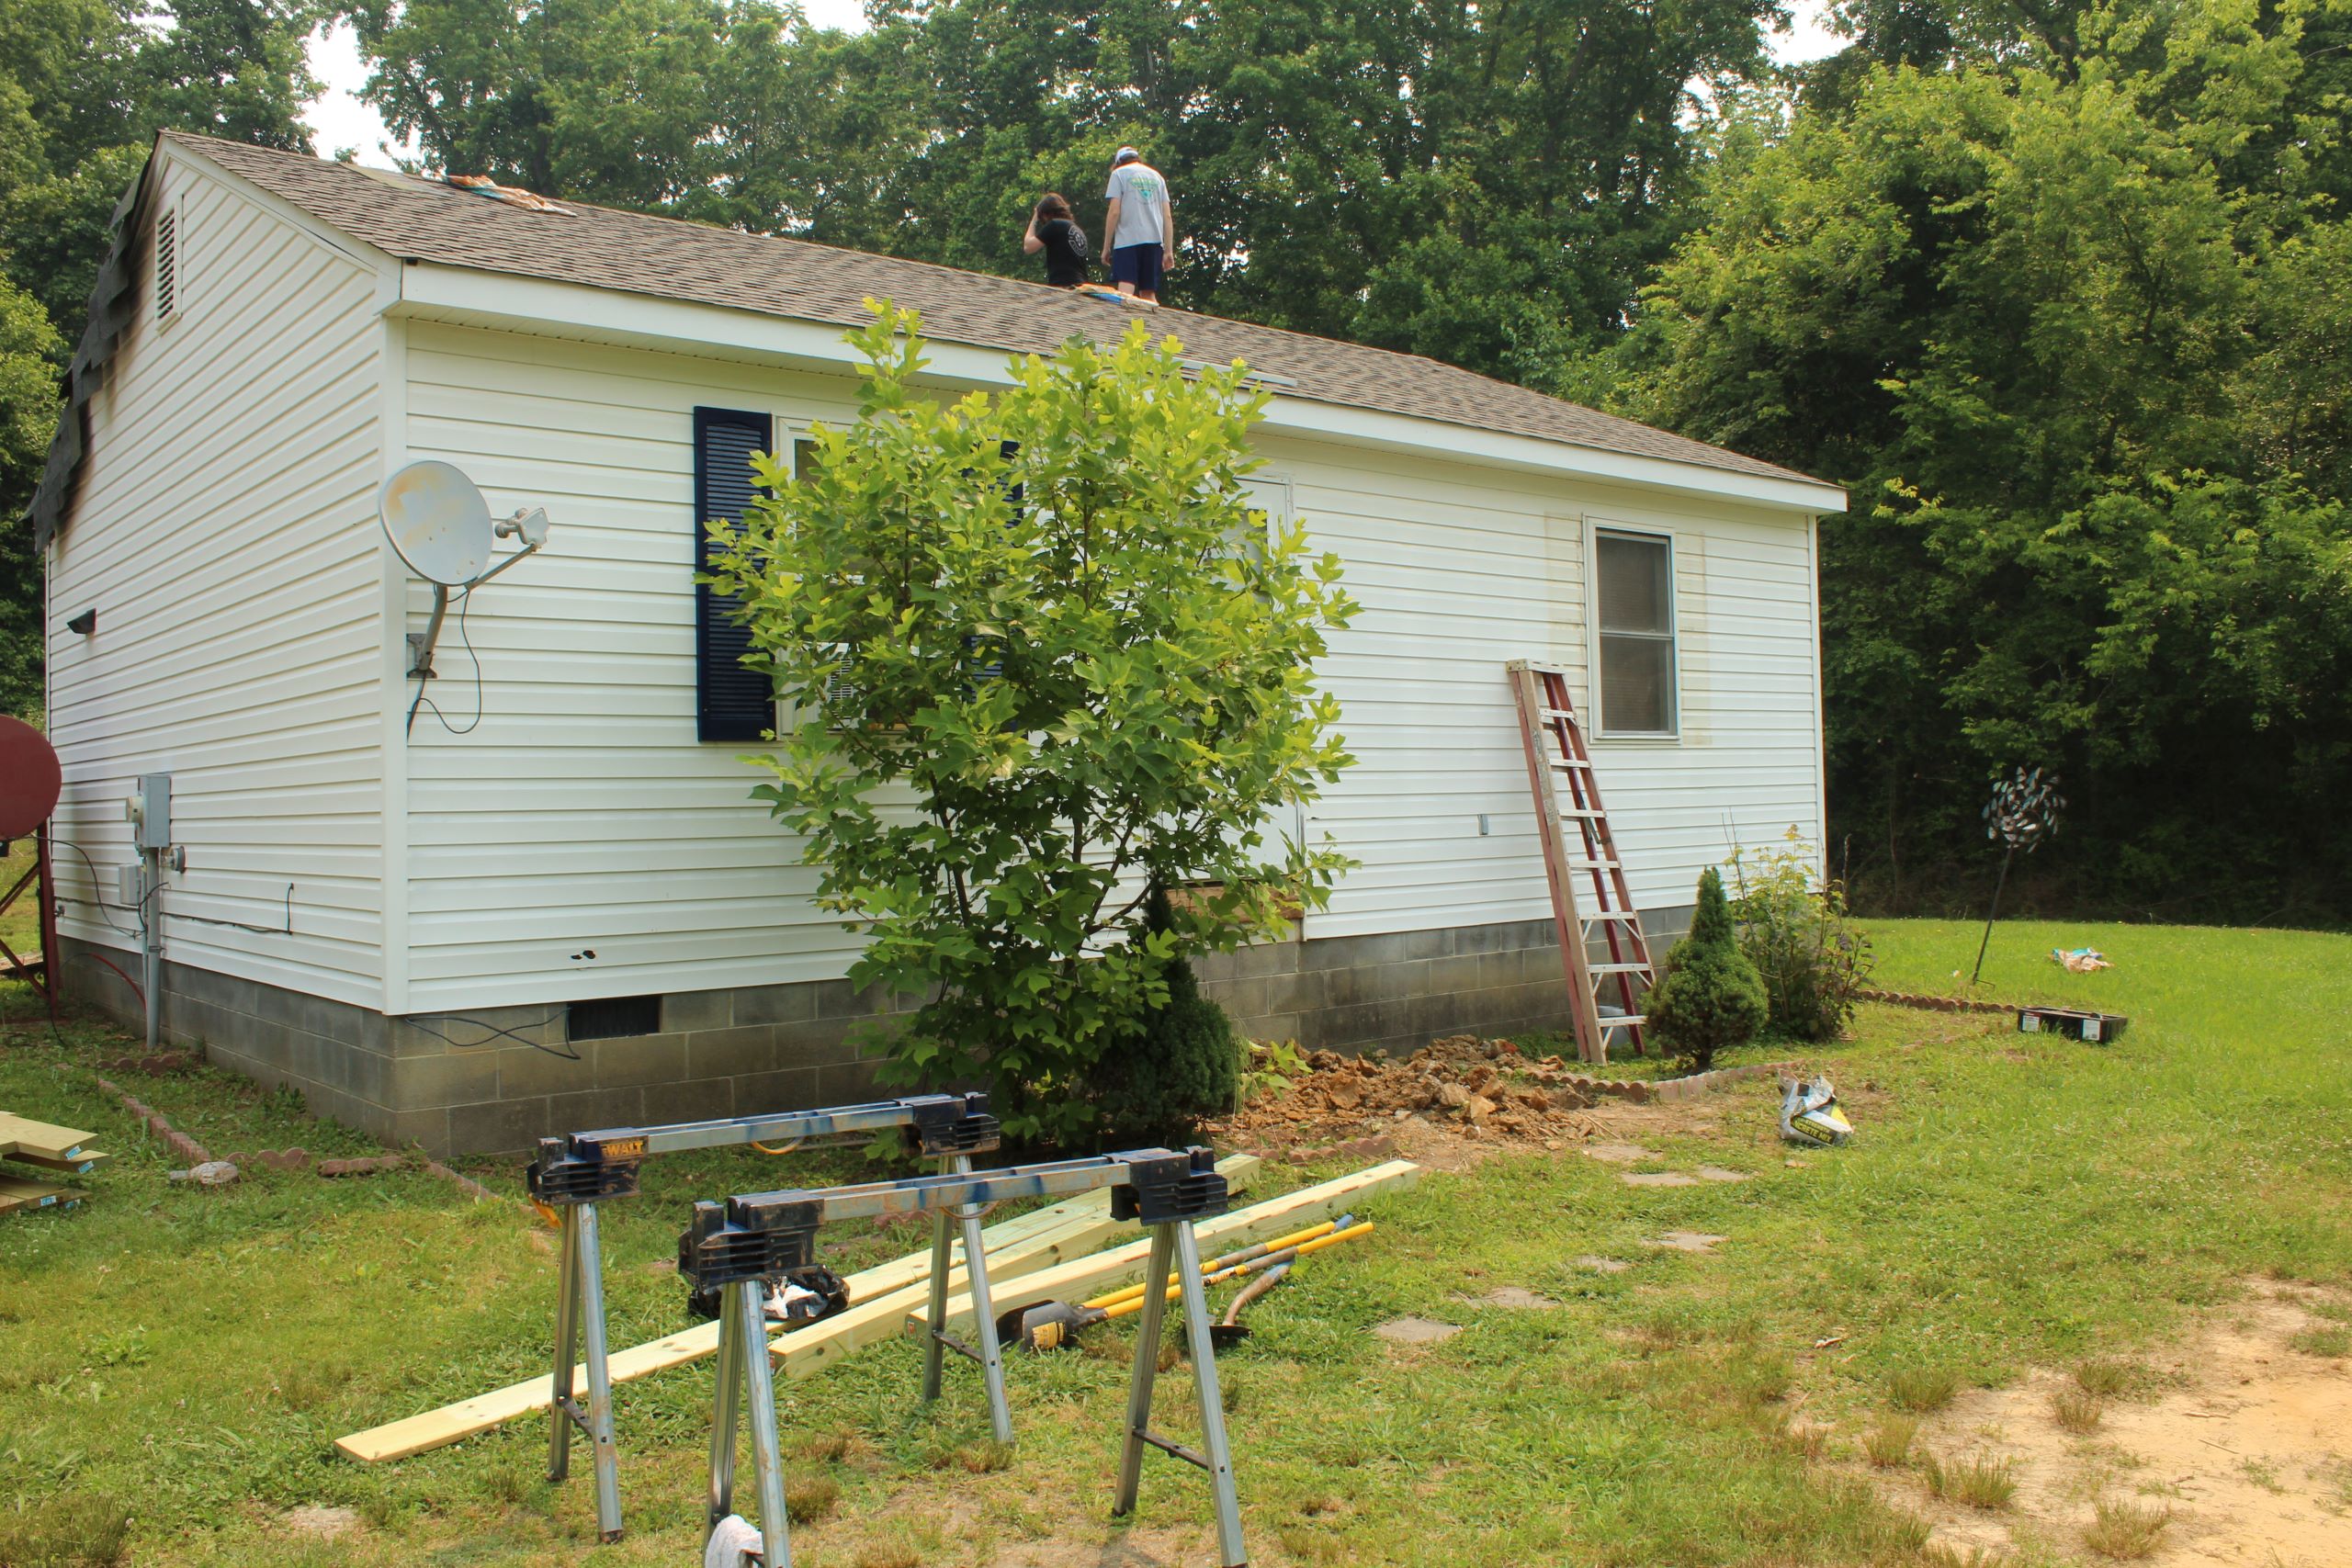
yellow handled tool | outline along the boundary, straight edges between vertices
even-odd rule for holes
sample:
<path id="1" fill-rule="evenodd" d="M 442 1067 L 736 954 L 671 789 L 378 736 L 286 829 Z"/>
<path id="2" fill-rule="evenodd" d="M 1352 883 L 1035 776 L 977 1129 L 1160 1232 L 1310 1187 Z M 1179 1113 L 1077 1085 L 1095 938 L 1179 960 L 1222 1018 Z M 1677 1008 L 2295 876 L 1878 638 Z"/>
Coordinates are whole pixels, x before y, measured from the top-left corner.
<path id="1" fill-rule="evenodd" d="M 1035 1353 L 1073 1345 L 1078 1331 L 1091 1325 L 1140 1311 L 1147 1299 L 1140 1286 L 1134 1293 L 1106 1307 L 1075 1306 L 1053 1300 L 1005 1314 L 999 1323 L 1000 1338 L 1018 1341 L 1022 1348 Z M 1204 1277 L 1204 1285 L 1212 1285 L 1253 1272 L 1292 1263 L 1312 1252 L 1370 1234 L 1375 1226 L 1365 1222 L 1229 1265 Z M 1172 1284 L 1166 1287 L 1166 1300 L 1178 1299 L 1182 1287 Z"/>
<path id="2" fill-rule="evenodd" d="M 1201 1265 L 1204 1276 L 1214 1277 L 1234 1265 L 1295 1247 L 1344 1228 L 1353 1223 L 1351 1215 L 1342 1215 L 1336 1221 L 1327 1221 L 1288 1235 L 1207 1260 Z M 1141 1297 L 1146 1284 L 1139 1280 L 1084 1302 L 1086 1308 L 1104 1309 L 1130 1297 Z M 1170 1275 L 1169 1283 L 1177 1283 L 1175 1275 Z"/>

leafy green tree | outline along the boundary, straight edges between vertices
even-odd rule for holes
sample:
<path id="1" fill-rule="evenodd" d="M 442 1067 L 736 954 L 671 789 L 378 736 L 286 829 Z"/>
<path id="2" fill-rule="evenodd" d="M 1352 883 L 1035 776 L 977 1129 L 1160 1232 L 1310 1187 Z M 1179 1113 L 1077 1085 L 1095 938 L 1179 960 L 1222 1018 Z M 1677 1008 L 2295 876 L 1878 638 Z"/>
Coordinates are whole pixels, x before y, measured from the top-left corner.
<path id="1" fill-rule="evenodd" d="M 2336 133 L 2312 118 L 2308 24 L 2334 23 L 2342 5 L 2202 4 L 2085 11 L 2070 62 L 2044 48 L 1937 72 L 1872 69 L 1846 105 L 1804 107 L 1782 136 L 1731 138 L 1710 172 L 1704 218 L 1646 294 L 1643 322 L 1616 356 L 1627 412 L 1847 483 L 1855 507 L 1822 528 L 1833 841 L 1849 846 L 1853 882 L 1880 905 L 1938 907 L 1968 848 L 1968 816 L 1988 773 L 2019 755 L 2049 759 L 2070 778 L 2077 808 L 2061 856 L 2036 868 L 2052 902 L 2227 919 L 2345 910 L 2352 832 L 2329 803 L 2352 787 L 2352 640 L 2346 628 L 2345 332 L 2352 294 L 2343 218 L 2327 193 Z"/>
<path id="2" fill-rule="evenodd" d="M 41 669 L 40 574 L 30 547 L 29 527 L 24 514 L 38 483 L 59 408 L 55 359 L 61 348 L 55 331 L 35 299 L 0 277 L 0 712 L 19 716 L 36 710 L 42 702 Z"/>
<path id="3" fill-rule="evenodd" d="M 855 423 L 815 432 L 815 461 L 797 482 L 771 460 L 755 465 L 767 491 L 737 536 L 713 525 L 727 550 L 713 580 L 741 599 L 754 647 L 795 705 L 758 793 L 803 840 L 820 902 L 869 939 L 852 979 L 930 998 L 888 1048 L 896 1082 L 989 1076 L 1015 1133 L 1074 1136 L 1092 1122 L 1088 1075 L 1170 998 L 1166 966 L 1186 953 L 1231 948 L 1277 924 L 1289 899 L 1319 907 L 1344 859 L 1274 834 L 1272 814 L 1311 798 L 1351 760 L 1330 729 L 1338 705 L 1311 682 L 1327 631 L 1352 615 L 1333 557 L 1310 559 L 1298 525 L 1270 528 L 1244 490 L 1248 431 L 1264 405 L 1238 367 L 1188 373 L 1173 338 L 1152 342 L 1141 322 L 1114 349 L 1073 340 L 1054 358 L 1016 361 L 1013 387 L 945 404 L 917 389 L 919 318 L 884 304 L 851 342 L 867 360 Z M 1139 923 L 1150 888 L 1205 884 L 1160 931 Z"/>
<path id="4" fill-rule="evenodd" d="M 1668 953 L 1665 970 L 1642 1004 L 1652 1029 L 1680 1052 L 1690 1072 L 1707 1072 L 1718 1052 L 1748 1043 L 1764 1030 L 1770 1016 L 1765 985 L 1741 947 L 1718 871 L 1711 866 L 1701 876 L 1690 930 Z"/>
<path id="5" fill-rule="evenodd" d="M 1452 0 L 1117 0 L 1079 15 L 989 0 L 937 0 L 871 8 L 871 29 L 853 37 L 809 28 L 757 0 L 629 0 L 611 8 L 553 7 L 529 0 L 371 0 L 356 10 L 363 47 L 377 65 L 368 94 L 437 168 L 493 174 L 542 190 L 985 270 L 1035 276 L 1017 240 L 1036 195 L 1060 189 L 1094 228 L 1111 153 L 1133 141 L 1170 174 L 1184 239 L 1170 300 L 1303 331 L 1352 336 L 1543 384 L 1555 383 L 1578 351 L 1622 330 L 1642 276 L 1681 233 L 1696 143 L 1689 85 L 1722 91 L 1767 75 L 1757 26 L 1785 14 L 1778 0 L 1695 0 L 1664 10 L 1600 0 L 1546 0 L 1487 9 Z"/>

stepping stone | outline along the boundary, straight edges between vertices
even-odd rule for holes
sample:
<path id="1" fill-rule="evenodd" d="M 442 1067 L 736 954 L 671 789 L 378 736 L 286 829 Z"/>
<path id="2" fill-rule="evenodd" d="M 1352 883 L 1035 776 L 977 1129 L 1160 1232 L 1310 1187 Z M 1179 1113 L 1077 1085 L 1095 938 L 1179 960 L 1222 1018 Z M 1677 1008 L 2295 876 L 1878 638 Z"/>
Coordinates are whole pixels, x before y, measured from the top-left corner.
<path id="1" fill-rule="evenodd" d="M 1420 1345 L 1441 1342 L 1461 1332 L 1461 1326 L 1416 1316 L 1405 1316 L 1375 1326 L 1373 1332 L 1394 1344 Z"/>
<path id="2" fill-rule="evenodd" d="M 1646 1244 L 1654 1247 L 1702 1254 L 1711 1254 L 1716 1245 L 1730 1238 L 1724 1235 L 1682 1231 L 1668 1231 Z"/>
<path id="3" fill-rule="evenodd" d="M 1750 1179 L 1749 1174 L 1714 1166 L 1703 1165 L 1695 1168 L 1695 1175 L 1707 1181 L 1726 1183 L 1745 1181 Z"/>
<path id="4" fill-rule="evenodd" d="M 1490 1291 L 1482 1296 L 1457 1298 L 1470 1304 L 1512 1309 L 1535 1310 L 1557 1308 L 1561 1303 L 1541 1294 L 1515 1286 L 1505 1286 Z"/>
<path id="5" fill-rule="evenodd" d="M 285 1526 L 294 1534 L 330 1540 L 339 1537 L 358 1527 L 360 1520 L 356 1511 L 348 1507 L 318 1506 L 306 1506 L 292 1509 L 284 1517 Z"/>
<path id="6" fill-rule="evenodd" d="M 1616 1273 L 1624 1271 L 1632 1266 L 1626 1261 L 1596 1255 L 1582 1255 L 1571 1259 L 1574 1266 L 1589 1270 L 1605 1273 Z"/>
<path id="7" fill-rule="evenodd" d="M 1623 1173 L 1620 1179 L 1626 1184 L 1640 1187 L 1687 1187 L 1700 1185 L 1698 1177 L 1679 1172 L 1655 1172 L 1651 1173 Z"/>
<path id="8" fill-rule="evenodd" d="M 1585 1145 L 1582 1151 L 1587 1156 L 1612 1163 L 1632 1164 L 1654 1157 L 1653 1153 L 1637 1145 L 1623 1143 L 1596 1143 Z"/>

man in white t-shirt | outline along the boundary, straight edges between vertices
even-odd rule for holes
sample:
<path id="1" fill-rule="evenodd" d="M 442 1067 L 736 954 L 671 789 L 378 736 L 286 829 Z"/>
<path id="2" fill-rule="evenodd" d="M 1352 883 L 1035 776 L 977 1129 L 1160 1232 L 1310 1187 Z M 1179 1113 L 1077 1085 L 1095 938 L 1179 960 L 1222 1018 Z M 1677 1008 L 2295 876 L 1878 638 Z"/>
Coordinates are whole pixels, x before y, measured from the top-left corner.
<path id="1" fill-rule="evenodd" d="M 1113 280 L 1121 293 L 1155 305 L 1163 274 L 1175 261 L 1172 203 L 1164 175 L 1143 161 L 1135 147 L 1121 147 L 1116 153 L 1105 194 L 1109 203 L 1103 231 Z"/>

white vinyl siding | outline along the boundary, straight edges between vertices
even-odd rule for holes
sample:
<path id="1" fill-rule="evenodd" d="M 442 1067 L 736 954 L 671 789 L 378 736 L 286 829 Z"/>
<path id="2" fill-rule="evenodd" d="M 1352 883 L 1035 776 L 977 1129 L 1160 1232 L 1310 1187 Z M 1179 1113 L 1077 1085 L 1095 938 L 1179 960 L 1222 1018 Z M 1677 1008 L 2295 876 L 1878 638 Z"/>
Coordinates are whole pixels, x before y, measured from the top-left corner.
<path id="1" fill-rule="evenodd" d="M 1811 604 L 1811 533 L 1804 520 L 1725 502 L 1698 502 L 1487 468 L 1277 441 L 1267 443 L 1315 546 L 1342 557 L 1345 585 L 1363 608 L 1352 626 L 1334 637 L 1321 673 L 1342 705 L 1341 730 L 1358 762 L 1306 815 L 1309 838 L 1330 837 L 1361 864 L 1340 883 L 1329 912 L 1307 919 L 1307 937 L 1374 934 L 1545 919 L 1549 913 L 1526 771 L 1503 664 L 1513 658 L 1541 659 L 1569 668 L 1571 691 L 1589 690 L 1585 517 L 1599 513 L 1639 532 L 1672 538 L 1681 690 L 1681 742 L 1594 740 L 1598 776 L 1637 902 L 1646 909 L 1687 907 L 1698 874 L 1739 842 L 1775 839 L 1792 824 L 1817 842 L 1823 827 L 1816 766 L 1817 676 Z"/>
<path id="2" fill-rule="evenodd" d="M 109 393 L 92 406 L 92 440 L 75 501 L 48 558 L 48 719 L 66 778 L 55 827 L 64 933 L 108 947 L 128 969 L 131 942 L 92 908 L 92 865 L 107 914 L 127 929 L 135 917 L 116 905 L 116 870 L 132 859 L 122 805 L 139 773 L 171 773 L 174 839 L 187 850 L 187 870 L 165 878 L 163 927 L 167 960 L 360 1005 L 380 1005 L 383 823 L 379 673 L 379 582 L 372 498 L 379 469 L 380 325 L 373 270 L 182 161 L 166 160 L 156 213 L 175 215 L 170 276 L 177 309 L 166 332 L 146 299 L 110 365 Z M 97 634 L 77 637 L 63 623 L 95 606 Z"/>
<path id="3" fill-rule="evenodd" d="M 450 460 L 481 485 L 495 514 L 526 504 L 546 506 L 554 526 L 547 549 L 482 590 L 467 626 L 481 668 L 481 724 L 462 737 L 422 717 L 408 745 L 410 1010 L 839 977 L 856 953 L 856 939 L 809 901 L 815 884 L 791 837 L 750 793 L 766 775 L 741 760 L 760 745 L 696 742 L 692 410 L 705 406 L 772 412 L 779 446 L 819 419 L 845 420 L 854 407 L 852 378 L 790 375 L 707 359 L 524 337 L 422 322 L 408 326 L 407 455 Z M 446 634 L 435 696 L 460 728 L 474 712 L 473 665 Z M 409 592 L 409 626 L 421 628 L 430 598 L 421 584 Z"/>
<path id="4" fill-rule="evenodd" d="M 851 412 L 854 381 L 726 361 L 413 321 L 408 327 L 407 455 L 452 460 L 485 488 L 494 513 L 543 503 L 556 526 L 548 550 L 483 591 L 468 626 L 481 661 L 483 723 L 460 738 L 423 718 L 408 748 L 411 1010 L 839 977 L 855 955 L 858 940 L 809 901 L 815 876 L 751 789 L 766 776 L 741 760 L 758 748 L 695 742 L 692 410 L 698 405 L 771 412 L 780 443 Z M 1297 824 L 1313 842 L 1328 832 L 1361 863 L 1306 929 L 1311 938 L 1543 919 L 1549 911 L 1503 663 L 1525 656 L 1561 661 L 1589 689 L 1588 516 L 1670 540 L 1680 689 L 1679 743 L 1596 741 L 1601 781 L 1639 900 L 1648 908 L 1687 906 L 1699 871 L 1741 842 L 1820 829 L 1810 532 L 1803 517 L 1472 464 L 1278 438 L 1264 443 L 1266 497 L 1306 520 L 1312 545 L 1339 552 L 1362 615 L 1334 640 L 1321 671 L 1358 765 Z M 472 666 L 446 635 L 435 696 L 460 725 L 473 713 Z M 420 585 L 409 594 L 409 626 L 421 627 L 428 600 Z"/>

